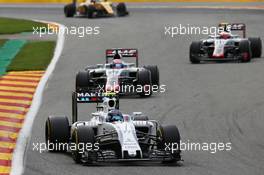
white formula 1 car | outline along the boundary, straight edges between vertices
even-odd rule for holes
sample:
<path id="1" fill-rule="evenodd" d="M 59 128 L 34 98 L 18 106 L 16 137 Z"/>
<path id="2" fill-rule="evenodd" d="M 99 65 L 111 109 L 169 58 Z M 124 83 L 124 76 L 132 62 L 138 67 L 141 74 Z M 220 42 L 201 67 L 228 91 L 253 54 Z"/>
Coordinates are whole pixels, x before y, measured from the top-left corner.
<path id="1" fill-rule="evenodd" d="M 260 37 L 256 38 L 252 37 L 246 39 L 246 25 L 242 23 L 228 24 L 230 23 L 220 23 L 218 26 L 224 28 L 222 32 L 215 36 L 210 36 L 206 39 L 202 39 L 201 41 L 195 41 L 191 43 L 190 48 L 190 62 L 196 64 L 202 61 L 229 61 L 250 62 L 252 58 L 257 58 L 261 57 L 262 49 L 262 42 Z M 243 31 L 243 36 L 241 37 L 238 35 L 231 34 L 231 31 Z"/>
<path id="2" fill-rule="evenodd" d="M 84 70 L 78 72 L 76 76 L 76 91 L 93 91 L 96 89 L 105 92 L 114 92 L 123 95 L 130 95 L 135 94 L 139 95 L 143 97 L 148 97 L 152 95 L 152 89 L 159 89 L 159 71 L 158 66 L 155 65 L 139 67 L 138 49 L 110 49 L 106 50 L 106 64 L 99 64 L 86 67 Z M 134 59 L 136 63 L 130 63 L 123 61 L 129 58 Z"/>
<path id="3" fill-rule="evenodd" d="M 157 121 L 148 119 L 148 117 L 139 112 L 135 112 L 132 114 L 123 114 L 119 109 L 119 102 L 118 97 L 113 94 L 109 96 L 104 94 L 93 94 L 85 92 L 79 93 L 73 92 L 72 104 L 73 108 L 72 124 L 70 125 L 67 117 L 63 116 L 49 116 L 46 122 L 46 141 L 48 145 L 56 145 L 58 146 L 49 147 L 49 151 L 67 151 L 70 147 L 74 161 L 77 163 L 91 164 L 103 161 L 160 161 L 164 163 L 169 163 L 176 162 L 181 160 L 180 150 L 177 145 L 180 143 L 180 135 L 177 127 L 173 125 L 167 126 L 161 126 Z M 77 114 L 77 103 L 97 103 L 97 111 L 91 114 L 91 119 L 87 121 L 78 121 Z"/>

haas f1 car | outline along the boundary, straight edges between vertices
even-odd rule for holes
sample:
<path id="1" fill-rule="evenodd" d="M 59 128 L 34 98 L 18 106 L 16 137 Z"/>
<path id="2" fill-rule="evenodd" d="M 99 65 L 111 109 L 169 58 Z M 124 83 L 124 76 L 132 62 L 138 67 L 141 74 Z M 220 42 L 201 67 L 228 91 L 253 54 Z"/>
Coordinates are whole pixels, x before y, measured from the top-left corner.
<path id="1" fill-rule="evenodd" d="M 128 15 L 129 13 L 125 4 L 123 3 L 118 3 L 116 7 L 114 7 L 113 3 L 106 0 L 86 0 L 86 1 L 79 4 L 77 4 L 76 0 L 74 0 L 73 3 L 69 4 L 67 4 L 64 8 L 64 13 L 66 17 L 74 17 L 75 15 L 80 16 L 89 17 L 87 18 L 101 17 L 105 17 L 110 16 L 108 17 L 115 16 L 115 15 L 120 17 Z"/>
<path id="2" fill-rule="evenodd" d="M 107 49 L 106 52 L 106 64 L 98 64 L 93 66 L 89 66 L 85 68 L 85 70 L 78 72 L 76 76 L 76 91 L 95 91 L 95 89 L 100 90 L 100 92 L 114 92 L 120 95 L 125 95 L 134 94 L 139 95 L 143 97 L 147 97 L 152 95 L 152 88 L 159 89 L 159 71 L 157 66 L 149 66 L 139 67 L 138 58 L 138 53 L 137 49 Z M 123 60 L 126 58 L 132 58 L 137 61 L 134 63 L 128 63 Z"/>
<path id="3" fill-rule="evenodd" d="M 251 37 L 246 39 L 246 28 L 245 24 L 234 24 L 222 23 L 218 26 L 224 28 L 222 32 L 215 36 L 210 36 L 206 39 L 202 39 L 201 41 L 195 41 L 191 43 L 190 48 L 190 62 L 196 64 L 202 61 L 229 61 L 250 62 L 252 58 L 256 58 L 261 57 L 262 49 L 262 42 L 260 38 L 255 38 Z M 231 31 L 243 31 L 243 38 L 238 35 L 231 34 Z"/>
<path id="4" fill-rule="evenodd" d="M 73 108 L 72 124 L 70 126 L 67 116 L 49 116 L 46 122 L 45 133 L 47 145 L 57 145 L 50 148 L 49 151 L 54 152 L 65 152 L 70 149 L 73 158 L 76 163 L 85 164 L 92 164 L 109 161 L 160 161 L 164 163 L 171 163 L 181 161 L 181 152 L 179 148 L 180 139 L 180 135 L 177 127 L 173 125 L 165 126 L 160 125 L 157 121 L 151 120 L 140 112 L 135 112 L 132 114 L 123 114 L 119 109 L 119 105 L 118 96 L 112 95 L 96 95 L 84 92 L 80 93 L 73 92 L 73 100 L 72 104 Z M 78 108 L 77 110 L 78 103 L 97 103 L 97 111 L 91 114 L 91 119 L 88 121 L 78 121 L 77 114 Z"/>

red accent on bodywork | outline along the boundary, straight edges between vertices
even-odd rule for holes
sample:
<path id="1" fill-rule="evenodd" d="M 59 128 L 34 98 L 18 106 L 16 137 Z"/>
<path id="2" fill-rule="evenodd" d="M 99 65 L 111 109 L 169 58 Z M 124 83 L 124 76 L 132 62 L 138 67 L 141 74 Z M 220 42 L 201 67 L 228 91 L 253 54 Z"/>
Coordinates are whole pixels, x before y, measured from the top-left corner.
<path id="1" fill-rule="evenodd" d="M 212 55 L 212 58 L 224 58 L 224 54 L 220 54 L 222 55 L 216 55 L 218 56 Z"/>
<path id="2" fill-rule="evenodd" d="M 245 61 L 247 61 L 249 58 L 249 53 L 245 52 L 246 53 L 242 53 L 243 59 Z"/>

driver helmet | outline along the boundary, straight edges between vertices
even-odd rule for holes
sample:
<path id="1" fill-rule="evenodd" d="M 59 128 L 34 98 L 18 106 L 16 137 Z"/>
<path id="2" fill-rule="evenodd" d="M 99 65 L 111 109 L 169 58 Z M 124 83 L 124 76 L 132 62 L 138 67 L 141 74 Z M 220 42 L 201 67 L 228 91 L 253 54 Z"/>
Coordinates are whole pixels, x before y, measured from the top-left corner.
<path id="1" fill-rule="evenodd" d="M 122 113 L 118 110 L 111 110 L 108 114 L 107 119 L 106 117 L 106 122 L 116 122 L 120 121 L 123 122 L 124 120 Z"/>
<path id="2" fill-rule="evenodd" d="M 223 32 L 218 35 L 220 35 L 220 39 L 230 39 L 231 38 L 231 34 L 227 32 Z"/>
<path id="3" fill-rule="evenodd" d="M 124 65 L 121 59 L 114 59 L 111 65 L 111 68 L 116 68 L 117 69 L 124 68 Z"/>

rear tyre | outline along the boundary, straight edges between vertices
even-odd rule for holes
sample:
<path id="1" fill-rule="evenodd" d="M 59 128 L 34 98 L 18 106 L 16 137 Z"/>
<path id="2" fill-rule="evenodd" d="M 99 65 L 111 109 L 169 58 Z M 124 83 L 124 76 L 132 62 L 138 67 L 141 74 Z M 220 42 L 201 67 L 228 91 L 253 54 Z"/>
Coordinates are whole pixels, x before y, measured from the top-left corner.
<path id="1" fill-rule="evenodd" d="M 76 12 L 76 8 L 75 4 L 67 4 L 66 6 L 65 4 L 64 11 L 65 17 L 73 17 Z"/>
<path id="2" fill-rule="evenodd" d="M 163 161 L 163 163 L 173 163 L 178 161 L 181 160 L 180 152 L 180 140 L 181 140 L 179 131 L 177 127 L 173 125 L 169 125 L 167 126 L 161 126 L 158 131 L 157 135 L 161 138 L 160 142 L 158 144 L 158 149 L 162 150 L 166 150 L 167 148 L 166 144 L 167 145 L 170 145 L 170 149 L 171 148 L 173 144 L 174 149 L 172 153 L 172 159 L 170 160 Z M 172 151 L 172 150 L 168 150 L 168 151 Z"/>
<path id="3" fill-rule="evenodd" d="M 239 50 L 241 57 L 241 61 L 245 63 L 246 62 L 250 62 L 252 57 L 252 54 L 249 41 L 247 40 L 242 40 L 239 45 Z"/>
<path id="4" fill-rule="evenodd" d="M 94 132 L 92 128 L 91 127 L 83 126 L 79 126 L 73 131 L 72 136 L 72 144 L 75 144 L 74 149 L 75 150 L 71 150 L 73 159 L 77 164 L 82 163 L 83 159 L 82 158 L 82 154 L 86 151 L 86 147 L 88 144 L 94 146 L 95 140 L 94 136 Z M 85 163 L 92 163 L 93 158 L 89 156 L 92 156 L 92 154 L 90 155 L 88 151 L 88 159 L 83 161 L 85 161 Z"/>
<path id="5" fill-rule="evenodd" d="M 202 42 L 200 41 L 195 41 L 191 43 L 190 48 L 189 54 L 190 62 L 193 64 L 199 64 L 200 62 L 199 55 L 201 51 L 201 46 Z"/>
<path id="6" fill-rule="evenodd" d="M 90 84 L 90 80 L 89 71 L 81 71 L 77 73 L 76 78 L 76 92 L 82 91 L 89 88 Z"/>
<path id="7" fill-rule="evenodd" d="M 126 7 L 125 3 L 119 3 L 116 7 L 117 12 L 117 16 L 121 17 L 125 16 L 129 14 Z"/>
<path id="8" fill-rule="evenodd" d="M 140 70 L 138 73 L 138 80 L 137 85 L 140 85 L 141 87 L 142 92 L 138 93 L 141 97 L 150 97 L 152 95 L 151 84 L 152 86 L 151 81 L 151 75 L 150 71 L 145 69 L 146 70 Z"/>
<path id="9" fill-rule="evenodd" d="M 89 18 L 93 18 L 94 16 L 94 12 L 95 14 L 96 10 L 95 6 L 91 5 L 89 5 L 86 10 L 87 12 L 87 17 Z"/>
<path id="10" fill-rule="evenodd" d="M 250 38 L 248 39 L 250 42 L 250 46 L 252 53 L 252 58 L 260 58 L 262 53 L 262 42 L 260 38 Z"/>
<path id="11" fill-rule="evenodd" d="M 70 135 L 69 122 L 67 117 L 65 116 L 49 116 L 47 120 L 46 119 L 45 130 L 45 137 L 46 143 L 48 146 L 48 151 L 53 152 L 66 152 L 67 150 L 67 145 L 69 142 Z"/>
<path id="12" fill-rule="evenodd" d="M 160 86 L 159 85 L 159 71 L 158 66 L 154 65 L 156 66 L 144 66 L 144 68 L 145 68 L 151 72 L 151 79 L 152 85 Z"/>

